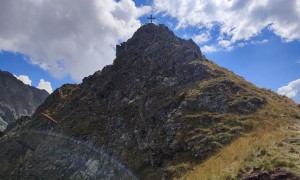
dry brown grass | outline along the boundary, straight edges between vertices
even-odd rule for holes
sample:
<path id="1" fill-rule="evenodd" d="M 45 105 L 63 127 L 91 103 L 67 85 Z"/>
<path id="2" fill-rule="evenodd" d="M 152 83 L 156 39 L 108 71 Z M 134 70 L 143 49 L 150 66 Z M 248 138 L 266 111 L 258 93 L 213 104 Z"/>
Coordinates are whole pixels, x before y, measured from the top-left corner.
<path id="1" fill-rule="evenodd" d="M 249 127 L 253 127 L 251 132 L 245 134 L 228 145 L 224 147 L 216 154 L 210 157 L 203 162 L 195 163 L 184 163 L 171 166 L 168 168 L 174 175 L 180 179 L 227 179 L 231 177 L 236 177 L 239 171 L 248 166 L 253 167 L 261 166 L 266 169 L 271 169 L 280 166 L 290 167 L 294 172 L 300 172 L 300 158 L 296 152 L 300 153 L 300 148 L 286 143 L 284 147 L 279 147 L 278 144 L 296 135 L 287 128 L 295 126 L 295 119 L 299 117 L 299 108 L 291 99 L 278 95 L 270 90 L 258 88 L 251 83 L 247 82 L 241 77 L 235 75 L 231 72 L 218 66 L 212 62 L 202 62 L 214 71 L 226 72 L 223 76 L 205 81 L 204 80 L 186 93 L 189 98 L 193 99 L 206 88 L 225 80 L 230 80 L 247 89 L 240 97 L 245 97 L 253 95 L 260 97 L 264 97 L 267 103 L 263 108 L 253 113 L 247 115 L 233 116 L 229 114 L 226 115 L 222 114 L 222 119 L 226 118 L 245 123 L 249 123 Z M 186 116 L 190 118 L 197 118 L 200 114 L 197 113 Z M 299 127 L 299 139 L 300 137 L 300 125 Z M 217 118 L 215 114 L 210 115 Z M 190 119 L 189 123 L 194 122 Z M 234 98 L 240 98 L 238 96 Z M 187 173 L 185 172 L 190 169 Z"/>
<path id="2" fill-rule="evenodd" d="M 295 122 L 287 119 L 281 119 L 273 120 L 275 119 L 268 121 L 263 121 L 260 126 L 254 131 L 236 140 L 228 146 L 224 148 L 218 153 L 199 165 L 194 166 L 193 169 L 182 177 L 179 179 L 227 179 L 231 177 L 236 177 L 239 171 L 240 170 L 247 166 L 253 167 L 262 166 L 267 162 L 270 167 L 275 167 L 279 165 L 291 167 L 296 172 L 300 173 L 300 158 L 295 155 L 286 156 L 287 150 L 291 151 L 299 151 L 294 148 L 296 147 L 291 147 L 291 145 L 282 147 L 278 150 L 278 144 L 292 136 L 294 136 L 292 132 L 288 131 L 287 128 L 294 126 Z M 261 152 L 266 152 L 268 156 L 262 157 L 264 158 L 259 157 Z M 282 163 L 286 161 L 286 165 Z M 297 163 L 292 163 L 293 161 Z"/>
<path id="3" fill-rule="evenodd" d="M 274 139 L 277 139 L 285 136 L 285 132 L 278 130 L 278 126 L 274 126 L 266 122 L 265 121 L 263 127 L 259 128 L 255 131 L 236 140 L 228 146 L 224 148 L 216 155 L 211 157 L 203 163 L 201 165 L 195 166 L 193 170 L 185 175 L 182 179 L 225 179 L 231 176 L 235 176 L 243 165 L 246 159 L 252 155 L 256 153 L 258 147 L 263 147 L 267 144 Z"/>

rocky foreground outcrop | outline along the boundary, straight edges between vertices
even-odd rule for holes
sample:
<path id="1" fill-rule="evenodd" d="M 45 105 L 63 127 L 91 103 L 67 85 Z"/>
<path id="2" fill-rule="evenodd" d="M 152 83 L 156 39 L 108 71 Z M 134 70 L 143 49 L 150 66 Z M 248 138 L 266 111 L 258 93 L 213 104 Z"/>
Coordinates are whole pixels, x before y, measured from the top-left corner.
<path id="1" fill-rule="evenodd" d="M 278 168 L 272 171 L 263 171 L 263 172 L 258 168 L 259 169 L 254 169 L 250 174 L 243 177 L 240 177 L 240 179 L 245 180 L 300 180 L 300 176 L 297 175 L 282 168 Z"/>
<path id="2" fill-rule="evenodd" d="M 0 71 L 0 131 L 3 132 L 8 124 L 12 123 L 22 116 L 28 116 L 33 114 L 38 106 L 41 105 L 46 98 L 49 94 L 45 90 L 41 90 L 31 86 L 26 85 L 11 74 L 11 73 L 4 71 Z"/>
<path id="3" fill-rule="evenodd" d="M 238 76 L 206 59 L 202 54 L 198 46 L 191 40 L 184 40 L 177 37 L 165 25 L 146 24 L 137 30 L 131 39 L 116 47 L 116 58 L 112 64 L 84 79 L 82 84 L 76 85 L 67 84 L 53 92 L 37 110 L 31 118 L 20 122 L 0 140 L 0 157 L 3 161 L 0 165 L 0 177 L 15 177 L 20 178 L 39 177 L 59 179 L 90 179 L 122 177 L 126 179 L 143 178 L 143 179 L 172 178 L 174 174 L 170 167 L 186 162 L 200 163 L 243 134 L 252 130 L 254 119 L 259 120 L 257 111 L 268 106 L 270 100 L 276 98 L 283 99 L 277 106 L 286 105 L 286 101 L 281 97 L 267 90 L 260 89 Z M 43 113 L 58 122 L 50 120 Z M 291 112 L 288 116 L 295 116 Z"/>

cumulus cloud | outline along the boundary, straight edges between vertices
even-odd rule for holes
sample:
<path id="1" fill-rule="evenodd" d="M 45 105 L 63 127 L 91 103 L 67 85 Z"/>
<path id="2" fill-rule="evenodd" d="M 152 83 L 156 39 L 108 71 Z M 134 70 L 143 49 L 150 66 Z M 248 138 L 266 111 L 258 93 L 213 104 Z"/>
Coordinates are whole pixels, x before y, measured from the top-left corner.
<path id="1" fill-rule="evenodd" d="M 208 46 L 206 45 L 202 47 L 201 46 L 201 51 L 205 53 L 209 53 L 218 51 L 217 47 L 213 45 Z"/>
<path id="2" fill-rule="evenodd" d="M 20 75 L 18 76 L 14 75 L 17 79 L 23 82 L 24 84 L 29 85 L 31 86 L 32 80 L 30 80 L 30 78 L 28 76 L 24 75 Z"/>
<path id="3" fill-rule="evenodd" d="M 115 46 L 118 42 L 126 40 L 130 37 L 141 24 L 138 18 L 151 10 L 149 6 L 137 7 L 132 0 L 122 0 L 118 1 L 110 0 L 76 0 L 76 2 L 72 0 L 15 0 L 13 1 L 1 1 L 0 12 L 0 50 L 23 53 L 30 58 L 31 63 L 39 66 L 50 73 L 57 78 L 61 78 L 69 75 L 75 80 L 79 82 L 83 77 L 93 73 L 95 71 L 112 62 L 115 57 Z"/>
<path id="4" fill-rule="evenodd" d="M 230 50 L 232 46 L 237 44 L 242 41 L 248 41 L 253 37 L 257 36 L 262 30 L 266 28 L 273 32 L 287 42 L 300 39 L 300 0 L 275 0 L 277 1 L 269 0 L 252 1 L 244 0 L 212 0 L 208 1 L 200 0 L 188 0 L 184 1 L 180 0 L 153 0 L 154 8 L 157 13 L 162 13 L 165 15 L 169 15 L 178 20 L 177 28 L 182 28 L 188 26 L 200 27 L 199 29 L 205 28 L 210 30 L 214 27 L 219 27 L 220 31 L 218 40 L 219 40 L 218 46 L 222 49 Z M 224 44 L 224 41 L 228 41 L 229 43 Z"/>
<path id="5" fill-rule="evenodd" d="M 258 44 L 264 44 L 270 41 L 266 39 L 262 40 L 256 41 L 251 41 L 251 44 L 255 44 L 253 45 Z"/>
<path id="6" fill-rule="evenodd" d="M 37 87 L 38 89 L 42 89 L 45 90 L 50 94 L 51 94 L 53 90 L 52 89 L 51 83 L 47 81 L 43 80 L 45 79 L 40 79 L 40 81 Z"/>
<path id="7" fill-rule="evenodd" d="M 233 49 L 233 46 L 231 42 L 227 40 L 222 40 L 218 41 L 219 48 L 220 47 L 225 50 L 230 51 Z"/>
<path id="8" fill-rule="evenodd" d="M 192 38 L 196 43 L 201 44 L 210 40 L 211 38 L 210 34 L 208 33 L 210 32 L 205 32 L 207 33 L 202 33 L 198 35 L 196 35 L 193 37 Z"/>
<path id="9" fill-rule="evenodd" d="M 288 85 L 278 88 L 277 93 L 281 95 L 284 95 L 290 98 L 291 98 L 297 102 L 300 103 L 300 79 L 298 79 L 293 81 L 289 83 L 288 84 Z"/>

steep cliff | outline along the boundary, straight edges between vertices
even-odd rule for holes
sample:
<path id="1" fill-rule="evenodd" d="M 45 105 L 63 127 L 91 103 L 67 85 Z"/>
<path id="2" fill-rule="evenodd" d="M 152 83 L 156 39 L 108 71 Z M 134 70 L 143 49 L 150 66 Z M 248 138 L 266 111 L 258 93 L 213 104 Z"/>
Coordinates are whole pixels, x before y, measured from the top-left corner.
<path id="1" fill-rule="evenodd" d="M 176 168 L 184 163 L 199 164 L 241 136 L 254 130 L 258 124 L 284 114 L 286 118 L 297 118 L 298 113 L 296 104 L 291 101 L 268 90 L 259 88 L 231 72 L 218 66 L 204 57 L 199 48 L 192 40 L 184 40 L 177 37 L 165 25 L 146 24 L 137 30 L 131 39 L 116 47 L 116 58 L 112 64 L 84 79 L 82 84 L 76 85 L 67 84 L 53 92 L 37 110 L 31 119 L 20 120 L 18 124 L 0 140 L 0 156 L 3 160 L 0 170 L 0 177 L 14 176 L 25 179 L 32 176 L 61 178 L 90 179 L 120 177 L 131 179 L 142 177 L 152 179 L 165 177 L 170 178 L 181 175 L 191 168 L 182 167 L 179 174 Z"/>
<path id="2" fill-rule="evenodd" d="M 10 73 L 5 71 L 0 71 L 0 131 L 3 131 L 6 127 L 6 126 L 22 116 L 32 115 L 36 109 L 46 98 L 48 94 L 45 90 L 41 90 L 25 84 L 16 78 Z"/>

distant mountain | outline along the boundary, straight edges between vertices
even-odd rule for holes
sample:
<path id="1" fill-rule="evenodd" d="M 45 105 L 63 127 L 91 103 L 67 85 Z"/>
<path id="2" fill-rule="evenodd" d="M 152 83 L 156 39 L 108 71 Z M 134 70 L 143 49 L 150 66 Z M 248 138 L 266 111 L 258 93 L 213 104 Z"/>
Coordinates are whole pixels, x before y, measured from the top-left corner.
<path id="1" fill-rule="evenodd" d="M 283 128 L 283 124 L 299 118 L 299 109 L 294 102 L 269 90 L 259 88 L 240 77 L 208 60 L 202 54 L 198 46 L 191 40 L 185 40 L 175 36 L 173 32 L 163 25 L 146 24 L 138 29 L 129 40 L 116 47 L 116 58 L 113 64 L 105 67 L 101 70 L 86 78 L 78 85 L 67 84 L 54 91 L 36 111 L 31 118 L 21 118 L 16 125 L 0 139 L 0 177 L 4 179 L 11 177 L 18 179 L 26 179 L 34 177 L 45 179 L 160 179 L 180 178 L 190 171 L 197 170 L 198 165 L 206 167 L 206 161 L 211 160 L 210 171 L 203 171 L 212 175 L 219 170 L 227 178 L 220 178 L 214 176 L 210 179 L 230 179 L 227 173 L 243 176 L 247 172 L 239 168 L 244 166 L 249 170 L 262 165 L 255 159 L 263 157 L 264 163 L 270 153 L 266 148 L 252 143 L 267 140 L 260 144 L 268 143 L 266 134 L 280 131 L 275 128 Z M 280 167 L 289 164 L 273 159 L 265 167 Z M 189 179 L 206 179 L 210 176 L 199 178 L 203 172 Z M 229 155 L 221 160 L 221 164 L 217 160 L 222 154 Z M 227 163 L 221 169 L 222 161 Z M 241 153 L 247 154 L 242 156 L 237 156 Z M 269 175 L 274 175 L 270 170 Z"/>
<path id="2" fill-rule="evenodd" d="M 7 125 L 15 121 L 22 116 L 32 115 L 38 106 L 43 103 L 46 98 L 49 94 L 45 90 L 41 90 L 31 86 L 26 85 L 15 77 L 10 73 L 5 71 L 0 71 L 0 131 L 3 131 Z"/>

